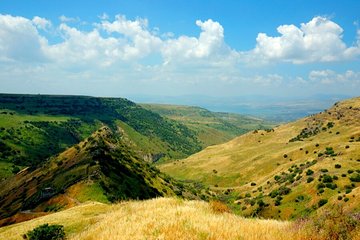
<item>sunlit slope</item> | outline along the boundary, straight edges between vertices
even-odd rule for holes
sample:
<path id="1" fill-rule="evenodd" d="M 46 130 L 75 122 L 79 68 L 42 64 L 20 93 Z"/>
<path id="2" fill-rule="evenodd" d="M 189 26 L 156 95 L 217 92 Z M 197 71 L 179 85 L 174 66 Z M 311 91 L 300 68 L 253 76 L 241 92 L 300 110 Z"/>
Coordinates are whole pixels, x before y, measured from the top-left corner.
<path id="1" fill-rule="evenodd" d="M 259 214 L 256 210 L 260 210 L 262 216 L 286 218 L 302 216 L 317 209 L 320 199 L 326 200 L 330 203 L 340 203 L 356 211 L 360 210 L 359 186 L 360 176 L 360 98 L 354 98 L 334 105 L 332 108 L 321 113 L 284 125 L 275 128 L 271 131 L 255 131 L 239 137 L 227 143 L 210 147 L 184 160 L 171 162 L 160 166 L 161 170 L 180 179 L 194 179 L 202 181 L 225 192 L 227 201 L 236 204 L 240 211 L 247 215 Z M 268 206 L 257 209 L 259 200 L 263 200 Z"/>
<path id="2" fill-rule="evenodd" d="M 220 186 L 239 186 L 251 181 L 263 182 L 272 175 L 287 169 L 291 165 L 298 162 L 304 162 L 317 159 L 319 152 L 324 152 L 326 147 L 333 147 L 334 151 L 339 154 L 334 158 L 353 167 L 359 166 L 356 160 L 360 158 L 360 141 L 356 141 L 360 138 L 360 98 L 345 101 L 325 112 L 299 120 L 295 122 L 279 126 L 270 131 L 259 130 L 251 132 L 226 143 L 214 146 L 207 147 L 206 149 L 183 160 L 161 165 L 160 168 L 164 171 L 180 178 L 187 178 L 201 180 L 213 185 L 217 184 Z M 300 141 L 289 142 L 289 140 L 297 136 L 305 128 L 315 128 L 320 127 L 320 132 L 316 135 L 305 138 Z M 322 130 L 321 128 L 326 126 L 328 122 L 333 122 L 334 126 L 330 129 Z M 320 159 L 326 159 L 325 156 Z M 286 159 L 283 154 L 287 155 Z"/>
<path id="3" fill-rule="evenodd" d="M 208 203 L 199 201 L 187 201 L 169 198 L 160 198 L 145 201 L 125 202 L 115 205 L 110 205 L 95 203 L 88 203 L 64 211 L 6 227 L 0 228 L 0 239 L 21 239 L 21 235 L 43 223 L 60 224 L 64 225 L 66 233 L 69 239 L 85 240 L 96 239 L 125 239 L 216 239 L 290 239 L 297 239 L 290 223 L 271 220 L 263 220 L 247 219 L 227 213 L 220 213 L 214 212 Z"/>
<path id="4" fill-rule="evenodd" d="M 132 148 L 146 161 L 156 161 L 162 158 L 183 158 L 202 149 L 194 132 L 184 125 L 170 119 L 162 117 L 158 114 L 145 109 L 129 100 L 121 98 L 102 98 L 82 96 L 44 95 L 0 94 L 0 181 L 13 175 L 23 168 L 29 166 L 36 167 L 44 162 L 50 157 L 63 151 L 67 148 L 82 141 L 103 125 L 110 127 L 117 134 L 122 136 Z"/>
<path id="5" fill-rule="evenodd" d="M 271 128 L 274 124 L 258 118 L 231 113 L 212 112 L 206 109 L 198 107 L 177 105 L 159 104 L 141 104 L 141 106 L 159 114 L 164 117 L 172 119 L 185 125 L 195 132 L 199 140 L 204 147 L 211 145 L 223 143 L 232 139 L 235 137 L 255 129 L 260 129 Z"/>
<path id="6" fill-rule="evenodd" d="M 125 199 L 146 199 L 161 196 L 170 196 L 181 195 L 186 187 L 182 186 L 180 190 L 172 179 L 161 173 L 157 169 L 141 159 L 137 154 L 108 128 L 104 127 L 96 131 L 93 135 L 82 142 L 53 157 L 37 169 L 26 168 L 14 176 L 0 183 L 0 219 L 10 217 L 22 211 L 45 212 L 57 211 L 87 200 L 93 200 L 105 202 L 112 202 Z M 16 217 L 0 221 L 0 225 L 19 221 Z"/>

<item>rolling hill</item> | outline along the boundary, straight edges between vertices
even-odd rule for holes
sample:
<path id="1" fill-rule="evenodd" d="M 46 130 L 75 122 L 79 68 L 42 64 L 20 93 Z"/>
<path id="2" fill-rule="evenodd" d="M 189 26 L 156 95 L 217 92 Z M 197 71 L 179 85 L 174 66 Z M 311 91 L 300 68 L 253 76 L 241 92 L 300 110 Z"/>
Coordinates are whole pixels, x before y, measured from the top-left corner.
<path id="1" fill-rule="evenodd" d="M 157 113 L 162 116 L 176 121 L 182 123 L 195 132 L 198 139 L 204 148 L 205 147 L 226 142 L 244 133 L 257 129 L 269 129 L 276 125 L 275 124 L 258 118 L 232 113 L 212 112 L 206 109 L 198 107 L 177 105 L 155 104 L 140 104 L 145 108 Z"/>
<path id="2" fill-rule="evenodd" d="M 32 95 L 0 94 L 0 180 L 10 176 L 27 166 L 36 166 L 44 162 L 48 158 L 83 140 L 104 125 L 109 126 L 117 134 L 121 135 L 124 141 L 146 161 L 154 161 L 160 158 L 181 158 L 201 150 L 201 146 L 194 132 L 181 123 L 165 118 L 138 105 L 128 100 L 120 98 L 99 98 L 83 96 Z"/>
<path id="3" fill-rule="evenodd" d="M 355 212 L 360 211 L 360 120 L 360 97 L 336 103 L 332 108 L 325 111 L 288 124 L 282 125 L 269 130 L 261 130 L 248 133 L 223 144 L 208 147 L 204 150 L 180 161 L 175 161 L 159 166 L 161 170 L 178 179 L 191 179 L 200 181 L 210 185 L 221 194 L 220 198 L 230 204 L 239 213 L 248 216 L 259 216 L 284 219 L 291 219 L 310 215 L 320 209 L 340 204 L 346 211 Z"/>
<path id="4" fill-rule="evenodd" d="M 5 225 L 48 212 L 56 211 L 77 205 L 84 201 L 93 200 L 107 203 L 127 199 L 146 199 L 161 196 L 183 196 L 200 199 L 195 188 L 189 188 L 190 184 L 184 184 L 173 180 L 143 160 L 115 134 L 107 127 L 102 127 L 91 136 L 78 144 L 51 158 L 36 169 L 29 167 L 24 169 L 12 177 L 0 183 L 0 220 L 0 225 Z"/>

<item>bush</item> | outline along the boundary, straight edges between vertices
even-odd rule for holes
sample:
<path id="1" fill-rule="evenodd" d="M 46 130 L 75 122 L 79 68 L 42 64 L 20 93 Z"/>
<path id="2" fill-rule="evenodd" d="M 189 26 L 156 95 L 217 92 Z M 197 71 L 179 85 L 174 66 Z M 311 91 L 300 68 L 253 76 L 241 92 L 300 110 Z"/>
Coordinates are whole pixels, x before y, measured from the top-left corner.
<path id="1" fill-rule="evenodd" d="M 326 204 L 328 201 L 327 199 L 320 199 L 318 203 L 318 206 L 319 208 Z"/>
<path id="2" fill-rule="evenodd" d="M 310 169 L 309 168 L 306 172 L 306 175 L 311 175 L 315 172 L 313 171 Z"/>
<path id="3" fill-rule="evenodd" d="M 256 184 L 257 183 L 253 182 L 252 181 L 251 186 L 256 186 Z"/>
<path id="4" fill-rule="evenodd" d="M 329 175 L 325 174 L 323 177 L 323 180 L 321 180 L 325 183 L 329 183 L 333 182 L 333 178 Z"/>
<path id="5" fill-rule="evenodd" d="M 65 239 L 65 235 L 64 228 L 62 225 L 52 225 L 44 224 L 42 225 L 41 225 L 28 232 L 27 232 L 26 236 L 27 236 L 29 240 L 61 240 Z"/>
<path id="6" fill-rule="evenodd" d="M 281 186 L 279 189 L 279 194 L 282 195 L 286 195 L 290 193 L 291 189 L 284 186 Z"/>
<path id="7" fill-rule="evenodd" d="M 339 164 L 335 164 L 335 168 L 341 168 L 341 165 Z"/>
<path id="8" fill-rule="evenodd" d="M 350 169 L 351 170 L 346 171 L 350 174 L 354 172 L 354 171 Z"/>
<path id="9" fill-rule="evenodd" d="M 313 181 L 315 179 L 312 177 L 308 177 L 307 179 L 307 183 L 309 183 Z"/>
<path id="10" fill-rule="evenodd" d="M 360 174 L 356 174 L 351 176 L 350 177 L 349 179 L 354 182 L 360 182 Z"/>

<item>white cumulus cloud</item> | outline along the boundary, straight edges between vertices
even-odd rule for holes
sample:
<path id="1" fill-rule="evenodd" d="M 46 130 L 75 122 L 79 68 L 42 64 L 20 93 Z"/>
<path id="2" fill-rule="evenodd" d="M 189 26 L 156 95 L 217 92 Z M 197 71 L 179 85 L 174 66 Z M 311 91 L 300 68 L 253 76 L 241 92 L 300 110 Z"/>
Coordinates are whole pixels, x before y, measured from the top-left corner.
<path id="1" fill-rule="evenodd" d="M 201 28 L 201 32 L 198 38 L 194 37 L 186 36 L 181 36 L 177 38 L 167 40 L 164 44 L 162 51 L 163 56 L 166 62 L 175 61 L 185 60 L 194 59 L 192 60 L 201 59 L 208 59 L 212 57 L 217 62 L 219 57 L 224 59 L 231 57 L 234 53 L 230 49 L 224 42 L 224 30 L 220 23 L 219 23 L 210 19 L 206 21 L 197 20 L 195 24 Z"/>
<path id="2" fill-rule="evenodd" d="M 47 19 L 36 16 L 32 19 L 32 21 L 35 25 L 38 28 L 44 30 L 46 30 L 52 26 L 51 22 L 48 20 Z"/>
<path id="3" fill-rule="evenodd" d="M 46 57 L 43 53 L 43 48 L 47 45 L 47 41 L 44 37 L 40 36 L 38 31 L 34 22 L 26 18 L 20 17 L 16 17 L 9 15 L 0 15 L 0 61 L 12 62 L 13 61 L 31 62 L 44 61 Z M 39 22 L 37 18 L 36 22 Z"/>
<path id="4" fill-rule="evenodd" d="M 148 19 L 136 19 L 135 21 L 127 20 L 125 16 L 118 15 L 115 17 L 115 21 L 111 22 L 107 21 L 102 21 L 101 28 L 105 30 L 109 33 L 118 33 L 123 35 L 123 40 L 127 43 L 123 45 L 121 51 L 123 55 L 121 56 L 125 59 L 134 59 L 144 57 L 156 51 L 158 51 L 162 44 L 162 40 L 157 36 L 150 32 L 148 28 Z"/>
<path id="5" fill-rule="evenodd" d="M 294 63 L 297 64 L 313 62 L 327 62 L 344 60 L 353 58 L 359 55 L 359 40 L 355 46 L 347 47 L 342 38 L 343 30 L 339 25 L 327 18 L 323 17 L 315 17 L 307 23 L 303 23 L 298 27 L 294 25 L 280 25 L 277 29 L 281 36 L 271 37 L 264 33 L 259 33 L 256 39 L 256 47 L 249 54 L 252 59 L 260 59 L 265 62 L 275 60 Z"/>

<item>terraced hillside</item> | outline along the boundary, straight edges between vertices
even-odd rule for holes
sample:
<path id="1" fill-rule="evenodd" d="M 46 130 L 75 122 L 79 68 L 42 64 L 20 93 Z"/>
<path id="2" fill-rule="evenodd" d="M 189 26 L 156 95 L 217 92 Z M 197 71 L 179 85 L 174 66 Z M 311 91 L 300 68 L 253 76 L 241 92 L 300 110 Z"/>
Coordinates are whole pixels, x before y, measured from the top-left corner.
<path id="1" fill-rule="evenodd" d="M 256 215 L 284 219 L 289 219 L 309 215 L 321 208 L 331 207 L 335 204 L 343 206 L 345 210 L 355 212 L 360 211 L 360 107 L 360 98 L 354 98 L 336 104 L 330 109 L 303 119 L 268 130 L 253 131 L 226 143 L 210 147 L 181 161 L 175 161 L 161 165 L 161 170 L 179 179 L 194 179 L 211 185 L 213 189 L 218 190 L 222 195 L 221 199 L 231 204 L 235 210 L 244 215 Z"/>
<path id="2" fill-rule="evenodd" d="M 226 142 L 244 133 L 257 129 L 268 129 L 273 127 L 275 124 L 258 118 L 231 113 L 211 112 L 206 109 L 198 107 L 177 105 L 155 104 L 140 104 L 145 108 L 157 113 L 164 117 L 166 117 L 186 125 L 189 129 L 193 130 L 198 138 L 203 147 L 205 147 Z"/>

